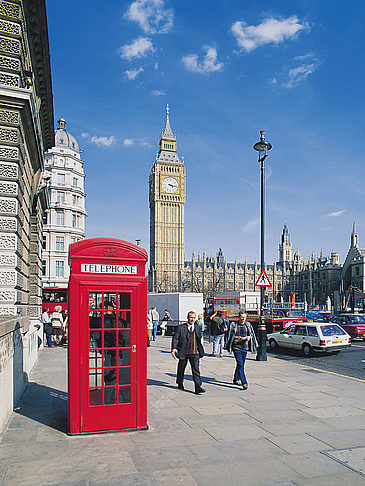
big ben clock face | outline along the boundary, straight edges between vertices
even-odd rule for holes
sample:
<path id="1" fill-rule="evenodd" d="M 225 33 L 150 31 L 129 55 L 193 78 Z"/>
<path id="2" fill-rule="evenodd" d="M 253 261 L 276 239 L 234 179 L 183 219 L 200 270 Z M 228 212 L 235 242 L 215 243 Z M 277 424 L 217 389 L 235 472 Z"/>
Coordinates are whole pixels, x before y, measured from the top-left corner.
<path id="1" fill-rule="evenodd" d="M 178 180 L 172 177 L 167 177 L 163 179 L 162 183 L 162 187 L 165 192 L 169 193 L 173 193 L 177 192 L 178 188 L 179 188 L 179 184 Z"/>

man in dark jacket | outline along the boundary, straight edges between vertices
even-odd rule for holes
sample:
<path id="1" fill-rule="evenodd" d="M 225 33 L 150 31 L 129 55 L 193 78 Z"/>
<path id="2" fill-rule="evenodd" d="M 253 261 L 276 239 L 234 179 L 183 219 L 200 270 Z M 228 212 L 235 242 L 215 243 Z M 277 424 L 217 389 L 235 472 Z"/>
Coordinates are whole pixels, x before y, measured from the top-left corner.
<path id="1" fill-rule="evenodd" d="M 204 355 L 204 349 L 201 342 L 201 331 L 198 325 L 195 324 L 196 318 L 196 314 L 194 311 L 190 311 L 187 316 L 188 322 L 179 326 L 178 327 L 172 339 L 172 350 L 171 352 L 174 358 L 178 358 L 177 379 L 176 381 L 179 389 L 183 390 L 184 388 L 183 384 L 185 369 L 188 361 L 190 362 L 195 388 L 195 394 L 200 394 L 205 392 L 206 390 L 202 388 L 202 382 L 199 369 L 199 361 Z"/>

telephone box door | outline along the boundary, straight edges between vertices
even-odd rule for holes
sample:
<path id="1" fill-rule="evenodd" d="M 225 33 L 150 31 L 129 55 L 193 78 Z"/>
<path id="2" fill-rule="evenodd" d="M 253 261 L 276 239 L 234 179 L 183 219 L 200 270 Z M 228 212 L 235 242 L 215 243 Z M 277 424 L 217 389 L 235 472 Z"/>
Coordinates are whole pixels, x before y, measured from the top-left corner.
<path id="1" fill-rule="evenodd" d="M 81 391 L 80 395 L 81 405 L 81 426 L 82 432 L 101 430 L 108 430 L 137 427 L 137 395 L 136 391 L 137 379 L 137 315 L 138 301 L 140 289 L 136 286 L 94 286 L 81 284 L 81 305 L 80 314 L 81 328 Z"/>

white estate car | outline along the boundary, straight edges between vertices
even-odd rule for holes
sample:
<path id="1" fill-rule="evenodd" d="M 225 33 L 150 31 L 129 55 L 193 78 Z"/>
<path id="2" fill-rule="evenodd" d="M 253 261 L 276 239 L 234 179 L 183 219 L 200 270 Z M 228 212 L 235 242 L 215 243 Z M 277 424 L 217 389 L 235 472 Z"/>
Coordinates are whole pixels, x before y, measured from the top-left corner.
<path id="1" fill-rule="evenodd" d="M 338 324 L 332 323 L 315 322 L 311 323 L 303 323 L 290 326 L 282 331 L 273 333 L 266 335 L 271 349 L 275 349 L 278 347 L 284 347 L 302 350 L 305 356 L 311 355 L 312 351 L 317 351 L 321 352 L 330 351 L 338 354 L 342 349 L 346 349 L 350 346 L 351 338 Z"/>

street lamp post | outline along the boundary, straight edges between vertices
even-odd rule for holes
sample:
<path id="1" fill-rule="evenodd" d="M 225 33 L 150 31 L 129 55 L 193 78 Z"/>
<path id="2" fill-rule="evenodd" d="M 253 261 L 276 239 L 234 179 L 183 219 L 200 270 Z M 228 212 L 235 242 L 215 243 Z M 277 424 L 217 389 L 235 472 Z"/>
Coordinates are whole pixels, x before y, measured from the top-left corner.
<path id="1" fill-rule="evenodd" d="M 261 203 L 260 207 L 261 221 L 261 273 L 264 269 L 265 260 L 264 255 L 264 241 L 265 219 L 265 166 L 264 161 L 268 155 L 268 151 L 272 148 L 271 144 L 265 140 L 265 132 L 263 129 L 260 133 L 260 141 L 256 143 L 253 147 L 258 153 L 258 161 L 261 165 Z M 256 358 L 257 361 L 267 361 L 266 344 L 266 329 L 264 313 L 264 294 L 265 290 L 263 286 L 260 289 L 260 316 L 258 328 L 258 350 Z"/>

